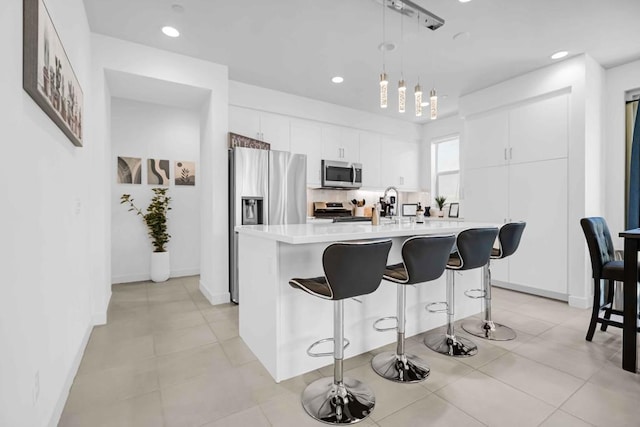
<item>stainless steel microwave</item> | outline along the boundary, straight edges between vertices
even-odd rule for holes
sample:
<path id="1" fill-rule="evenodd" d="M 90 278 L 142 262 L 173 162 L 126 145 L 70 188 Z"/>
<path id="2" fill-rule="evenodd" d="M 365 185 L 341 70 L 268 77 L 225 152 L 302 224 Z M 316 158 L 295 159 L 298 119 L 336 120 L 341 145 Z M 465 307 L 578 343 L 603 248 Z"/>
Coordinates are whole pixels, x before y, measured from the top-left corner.
<path id="1" fill-rule="evenodd" d="M 362 164 L 327 160 L 322 160 L 321 166 L 322 174 L 322 187 L 329 188 L 340 188 L 345 189 L 360 188 L 362 185 Z"/>

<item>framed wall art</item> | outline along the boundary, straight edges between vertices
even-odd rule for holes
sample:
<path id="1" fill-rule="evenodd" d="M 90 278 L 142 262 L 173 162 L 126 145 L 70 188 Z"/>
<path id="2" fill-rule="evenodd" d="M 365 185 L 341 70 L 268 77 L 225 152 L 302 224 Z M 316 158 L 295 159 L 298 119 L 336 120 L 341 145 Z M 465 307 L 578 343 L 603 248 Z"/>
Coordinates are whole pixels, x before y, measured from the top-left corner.
<path id="1" fill-rule="evenodd" d="M 195 186 L 195 162 L 189 161 L 176 161 L 174 170 L 175 176 L 175 185 Z"/>
<path id="2" fill-rule="evenodd" d="M 76 146 L 81 147 L 83 143 L 83 92 L 45 5 L 43 0 L 23 0 L 23 88 L 71 141 Z"/>
<path id="3" fill-rule="evenodd" d="M 458 218 L 459 216 L 459 203 L 451 203 L 449 207 L 449 213 L 448 217 L 453 218 Z"/>
<path id="4" fill-rule="evenodd" d="M 118 156 L 117 161 L 117 184 L 141 184 L 142 159 L 140 158 Z"/>
<path id="5" fill-rule="evenodd" d="M 147 183 L 150 185 L 159 185 L 168 186 L 170 183 L 170 160 L 147 159 Z"/>

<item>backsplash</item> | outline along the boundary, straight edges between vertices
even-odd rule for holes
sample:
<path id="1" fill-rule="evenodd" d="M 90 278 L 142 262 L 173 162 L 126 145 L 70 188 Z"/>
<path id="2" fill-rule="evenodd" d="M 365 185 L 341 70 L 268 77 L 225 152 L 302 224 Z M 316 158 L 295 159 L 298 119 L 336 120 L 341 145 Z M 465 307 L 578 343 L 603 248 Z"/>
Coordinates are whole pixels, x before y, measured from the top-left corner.
<path id="1" fill-rule="evenodd" d="M 380 197 L 384 196 L 384 191 L 348 190 L 313 189 L 307 189 L 307 202 L 308 216 L 313 216 L 313 202 L 342 202 L 346 208 L 354 208 L 350 201 L 353 199 L 360 200 L 365 199 L 365 207 L 373 207 L 374 203 L 378 202 Z M 416 203 L 420 202 L 423 206 L 430 206 L 431 197 L 429 192 L 399 192 L 399 209 L 403 203 Z"/>

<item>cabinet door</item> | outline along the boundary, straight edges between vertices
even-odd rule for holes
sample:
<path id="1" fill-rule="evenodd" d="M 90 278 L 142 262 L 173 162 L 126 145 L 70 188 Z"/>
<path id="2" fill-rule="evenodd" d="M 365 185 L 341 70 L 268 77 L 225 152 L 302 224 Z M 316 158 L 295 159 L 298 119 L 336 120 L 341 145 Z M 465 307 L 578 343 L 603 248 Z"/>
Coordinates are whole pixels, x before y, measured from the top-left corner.
<path id="1" fill-rule="evenodd" d="M 512 283 L 564 294 L 568 293 L 567 282 L 567 159 L 557 159 L 546 161 L 509 165 L 509 217 L 513 220 L 523 220 L 527 222 L 518 250 L 509 259 L 509 281 Z"/>
<path id="2" fill-rule="evenodd" d="M 260 131 L 262 136 L 262 140 L 270 144 L 272 150 L 286 151 L 290 151 L 290 125 L 288 117 L 275 114 L 262 112 L 260 115 Z"/>
<path id="3" fill-rule="evenodd" d="M 395 162 L 396 172 L 400 179 L 399 188 L 406 191 L 410 190 L 417 191 L 419 187 L 418 180 L 419 147 L 417 143 L 402 142 L 397 145 L 398 155 Z"/>
<path id="4" fill-rule="evenodd" d="M 486 222 L 500 224 L 504 222 L 508 216 L 508 166 L 496 166 L 486 168 L 465 170 L 463 180 L 464 198 L 461 203 L 461 214 L 466 221 L 477 222 Z M 509 282 L 508 260 L 491 261 L 492 280 Z"/>
<path id="5" fill-rule="evenodd" d="M 321 176 L 322 132 L 320 126 L 310 122 L 299 120 L 291 120 L 291 151 L 295 153 L 307 154 L 307 186 L 321 186 Z"/>
<path id="6" fill-rule="evenodd" d="M 419 149 L 418 144 L 387 138 L 383 138 L 381 151 L 382 187 L 394 186 L 403 191 L 418 190 L 418 165 Z"/>
<path id="7" fill-rule="evenodd" d="M 233 106 L 229 106 L 229 131 L 244 136 L 255 139 L 260 139 L 260 113 L 255 110 Z"/>
<path id="8" fill-rule="evenodd" d="M 344 161 L 343 156 L 340 138 L 340 127 L 327 125 L 322 127 L 322 159 L 338 161 Z"/>
<path id="9" fill-rule="evenodd" d="M 465 170 L 485 167 L 502 165 L 506 163 L 506 159 L 508 143 L 508 112 L 494 112 L 480 116 L 469 118 L 465 124 L 465 131 L 461 146 L 461 152 L 463 155 L 463 166 Z"/>
<path id="10" fill-rule="evenodd" d="M 512 109 L 509 114 L 509 138 L 510 146 L 509 157 L 511 163 L 518 163 L 552 159 L 567 157 L 568 143 L 568 94 L 562 94 L 552 98 L 541 100 Z"/>
<path id="11" fill-rule="evenodd" d="M 359 136 L 359 132 L 357 130 L 348 128 L 342 128 L 340 131 L 340 143 L 342 150 L 343 156 L 343 160 L 349 162 L 360 162 Z"/>
<path id="12" fill-rule="evenodd" d="M 369 132 L 360 132 L 359 141 L 360 162 L 363 166 L 363 187 L 367 188 L 378 189 L 382 187 L 381 172 L 381 139 L 379 135 Z"/>

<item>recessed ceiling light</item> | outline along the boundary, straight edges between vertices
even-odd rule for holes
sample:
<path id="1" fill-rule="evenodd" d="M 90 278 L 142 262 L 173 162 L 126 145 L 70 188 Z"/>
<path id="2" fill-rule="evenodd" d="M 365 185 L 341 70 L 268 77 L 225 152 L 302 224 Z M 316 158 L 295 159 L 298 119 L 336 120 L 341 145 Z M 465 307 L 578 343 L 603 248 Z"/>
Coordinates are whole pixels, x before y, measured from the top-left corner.
<path id="1" fill-rule="evenodd" d="M 174 37 L 179 37 L 180 33 L 176 28 L 169 26 L 165 26 L 162 28 L 162 32 L 169 37 L 176 38 Z"/>
<path id="2" fill-rule="evenodd" d="M 343 77 L 339 76 L 334 76 L 336 77 L 332 77 L 331 81 L 338 84 L 343 82 L 344 81 Z"/>
<path id="3" fill-rule="evenodd" d="M 396 49 L 396 44 L 393 42 L 383 42 L 378 45 L 378 49 L 382 51 L 392 51 Z"/>
<path id="4" fill-rule="evenodd" d="M 470 0 L 459 0 L 460 3 L 466 3 L 472 1 Z"/>
<path id="5" fill-rule="evenodd" d="M 560 59 L 565 57 L 569 54 L 568 53 L 567 51 L 559 51 L 551 55 L 551 59 Z"/>
<path id="6" fill-rule="evenodd" d="M 465 40 L 469 38 L 470 38 L 470 33 L 465 31 L 466 32 L 461 32 L 457 33 L 453 36 L 453 40 Z"/>
<path id="7" fill-rule="evenodd" d="M 421 105 L 422 106 L 424 107 L 429 106 L 429 102 L 422 102 Z"/>

